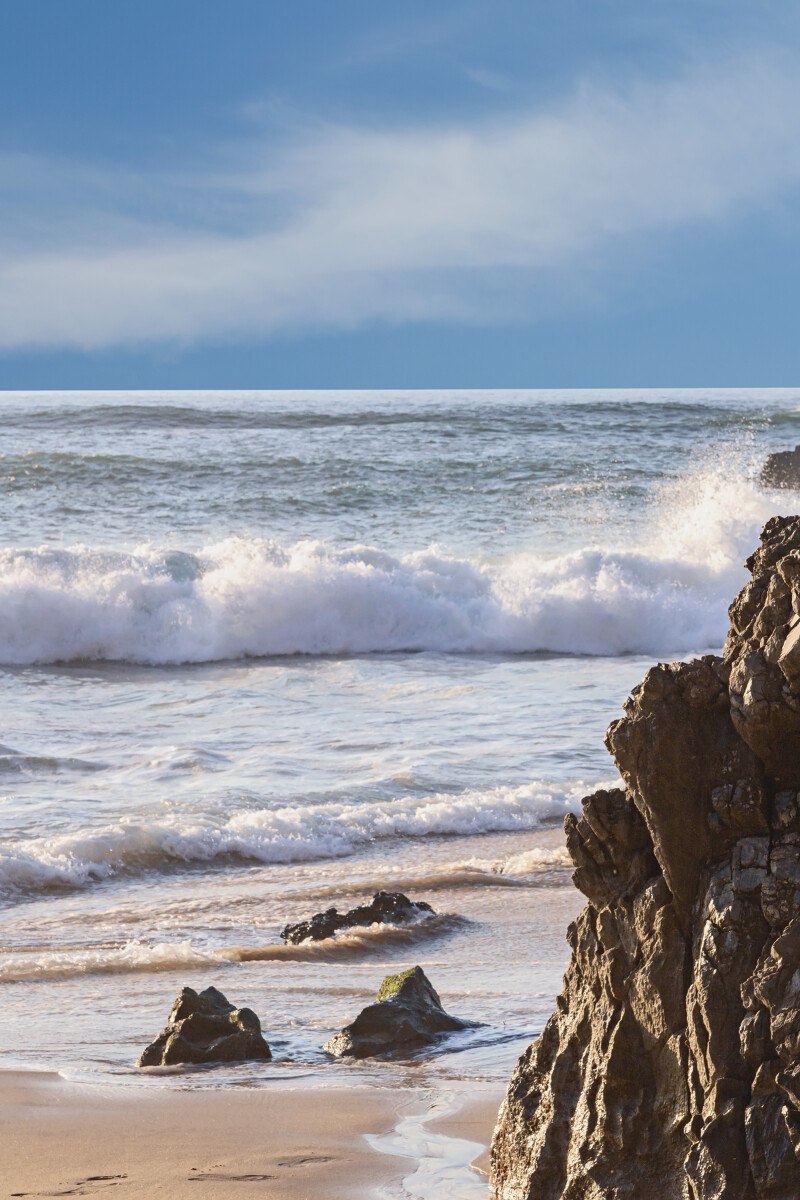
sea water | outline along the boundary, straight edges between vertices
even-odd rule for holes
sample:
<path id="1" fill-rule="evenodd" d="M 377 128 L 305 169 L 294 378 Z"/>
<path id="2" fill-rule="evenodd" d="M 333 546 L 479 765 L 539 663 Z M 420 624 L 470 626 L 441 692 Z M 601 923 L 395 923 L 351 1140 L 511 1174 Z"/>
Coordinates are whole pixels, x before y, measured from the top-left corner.
<path id="1" fill-rule="evenodd" d="M 464 1080 L 498 1089 L 551 1010 L 568 954 L 563 932 L 582 904 L 570 881 L 561 822 L 587 792 L 617 780 L 602 734 L 649 664 L 720 649 L 727 629 L 726 607 L 747 576 L 743 564 L 768 516 L 798 510 L 800 495 L 761 490 L 757 475 L 767 453 L 800 442 L 800 392 L 784 391 L 5 393 L 0 400 L 0 1047 L 3 1065 L 41 1066 L 92 1079 L 134 1080 L 136 1056 L 162 1027 L 179 987 L 214 985 L 260 1014 L 275 1060 L 181 1076 L 182 1087 L 261 1082 L 309 1074 L 431 1089 Z M 320 1047 L 373 997 L 384 974 L 422 964 L 450 1012 L 483 1024 L 403 1063 L 329 1063 Z M 319 945 L 283 946 L 280 928 L 328 906 L 349 907 L 382 888 L 431 902 L 437 915 L 403 928 L 358 928 Z"/>

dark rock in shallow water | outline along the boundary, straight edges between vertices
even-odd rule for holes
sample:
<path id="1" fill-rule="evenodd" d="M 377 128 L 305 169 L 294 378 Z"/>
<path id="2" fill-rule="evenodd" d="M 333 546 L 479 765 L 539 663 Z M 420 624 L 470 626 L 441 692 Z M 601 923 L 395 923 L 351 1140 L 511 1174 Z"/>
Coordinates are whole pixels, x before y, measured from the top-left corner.
<path id="1" fill-rule="evenodd" d="M 237 1009 L 213 986 L 199 993 L 185 986 L 172 1007 L 167 1027 L 152 1044 L 145 1049 L 136 1064 L 140 1067 L 233 1062 L 249 1060 L 270 1060 L 271 1052 L 261 1033 L 260 1018 L 249 1008 Z"/>
<path id="2" fill-rule="evenodd" d="M 420 967 L 416 966 L 403 973 L 386 977 L 377 993 L 376 1002 L 363 1009 L 356 1019 L 326 1044 L 325 1051 L 339 1057 L 364 1058 L 399 1050 L 413 1049 L 436 1040 L 439 1034 L 470 1028 L 474 1023 L 460 1020 L 446 1013 L 436 992 Z"/>
<path id="3" fill-rule="evenodd" d="M 654 667 L 625 704 L 626 717 L 610 726 L 606 739 L 627 787 L 586 797 L 581 817 L 566 820 L 567 846 L 576 866 L 574 881 L 590 902 L 567 932 L 573 953 L 553 1017 L 515 1068 L 493 1138 L 491 1193 L 504 1200 L 796 1200 L 800 1195 L 800 634 L 800 517 L 771 519 L 748 566 L 754 576 L 730 607 L 731 627 L 723 657 Z"/>
<path id="4" fill-rule="evenodd" d="M 283 941 L 297 944 L 309 940 L 322 940 L 332 937 L 338 930 L 359 926 L 368 926 L 375 923 L 406 923 L 425 914 L 434 914 L 433 907 L 424 901 L 413 902 L 401 893 L 377 892 L 369 905 L 362 905 L 342 914 L 334 907 L 296 924 L 287 925 L 281 932 Z"/>
<path id="5" fill-rule="evenodd" d="M 800 490 L 800 446 L 796 446 L 794 450 L 774 453 L 769 455 L 761 471 L 760 480 L 762 486 L 776 488 L 784 488 Z"/>

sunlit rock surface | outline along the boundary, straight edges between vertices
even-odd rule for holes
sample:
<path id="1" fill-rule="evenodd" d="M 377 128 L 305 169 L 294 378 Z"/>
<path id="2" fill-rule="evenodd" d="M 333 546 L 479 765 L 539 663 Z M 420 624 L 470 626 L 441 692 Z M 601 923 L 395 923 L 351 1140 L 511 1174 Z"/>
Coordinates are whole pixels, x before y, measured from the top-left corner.
<path id="1" fill-rule="evenodd" d="M 566 818 L 567 845 L 576 868 L 573 880 L 590 902 L 567 932 L 573 953 L 554 1015 L 515 1068 L 492 1142 L 492 1196 L 505 1200 L 795 1200 L 800 1194 L 800 582 L 800 517 L 771 519 L 748 566 L 754 576 L 730 606 L 731 628 L 723 656 L 654 667 L 627 701 L 623 719 L 611 725 L 606 739 L 626 787 L 586 797 L 581 818 Z"/>

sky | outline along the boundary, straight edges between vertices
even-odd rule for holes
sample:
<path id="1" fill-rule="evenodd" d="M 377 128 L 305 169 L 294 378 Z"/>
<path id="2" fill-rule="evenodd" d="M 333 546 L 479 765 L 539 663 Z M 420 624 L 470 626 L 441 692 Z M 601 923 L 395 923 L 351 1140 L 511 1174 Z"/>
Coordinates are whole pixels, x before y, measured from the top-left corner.
<path id="1" fill-rule="evenodd" d="M 282 388 L 795 386 L 800 380 L 797 296 L 800 276 L 800 6 L 769 0 L 405 0 L 118 0 L 8 0 L 0 12 L 0 388 Z"/>

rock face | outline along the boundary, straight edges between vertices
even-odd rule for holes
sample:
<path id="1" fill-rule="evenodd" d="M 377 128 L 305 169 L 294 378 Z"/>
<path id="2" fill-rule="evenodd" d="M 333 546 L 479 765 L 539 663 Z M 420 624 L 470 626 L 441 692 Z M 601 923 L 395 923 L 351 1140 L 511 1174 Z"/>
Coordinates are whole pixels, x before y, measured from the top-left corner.
<path id="1" fill-rule="evenodd" d="M 753 577 L 730 607 L 731 628 L 724 651 L 726 663 L 730 664 L 730 696 L 733 721 L 740 736 L 763 762 L 770 776 L 788 787 L 800 785 L 800 614 L 800 518 L 773 518 L 764 529 L 761 547 L 746 561 Z"/>
<path id="2" fill-rule="evenodd" d="M 173 1005 L 166 1028 L 140 1056 L 137 1065 L 143 1067 L 189 1064 L 226 1063 L 238 1061 L 271 1059 L 271 1050 L 261 1034 L 260 1018 L 249 1008 L 237 1009 L 213 986 L 199 993 L 189 987 L 184 987 Z"/>
<path id="3" fill-rule="evenodd" d="M 800 446 L 796 446 L 794 450 L 774 453 L 769 455 L 761 472 L 760 481 L 764 487 L 800 489 Z"/>
<path id="4" fill-rule="evenodd" d="M 460 1020 L 446 1013 L 436 992 L 420 967 L 416 966 L 400 974 L 385 977 L 374 1002 L 367 1007 L 347 1026 L 325 1045 L 325 1051 L 338 1057 L 364 1058 L 396 1051 L 410 1050 L 435 1041 L 441 1033 L 466 1029 L 475 1023 Z"/>
<path id="5" fill-rule="evenodd" d="M 794 1200 L 800 1197 L 800 634 L 800 517 L 771 519 L 748 566 L 754 576 L 730 606 L 731 630 L 722 656 L 652 668 L 624 705 L 626 717 L 610 726 L 606 740 L 626 787 L 586 797 L 581 818 L 566 819 L 567 845 L 576 868 L 573 879 L 590 902 L 567 932 L 573 953 L 553 1017 L 515 1068 L 493 1138 L 491 1192 L 503 1200 Z"/>
<path id="6" fill-rule="evenodd" d="M 413 902 L 402 893 L 377 892 L 374 896 L 371 904 L 359 906 L 345 913 L 340 913 L 333 907 L 304 921 L 286 926 L 280 933 L 285 942 L 296 944 L 309 940 L 322 940 L 332 937 L 338 930 L 359 926 L 368 926 L 375 923 L 386 923 L 399 924 L 408 922 L 425 914 L 434 914 L 432 906 L 424 901 Z"/>

